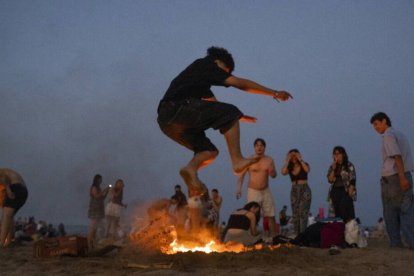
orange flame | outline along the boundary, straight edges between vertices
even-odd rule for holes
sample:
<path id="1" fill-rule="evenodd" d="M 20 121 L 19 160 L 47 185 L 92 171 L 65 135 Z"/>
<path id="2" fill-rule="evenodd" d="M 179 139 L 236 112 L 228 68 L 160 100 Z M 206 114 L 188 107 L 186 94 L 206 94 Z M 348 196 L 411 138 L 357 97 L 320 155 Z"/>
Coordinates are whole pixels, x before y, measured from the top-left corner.
<path id="1" fill-rule="evenodd" d="M 236 243 L 218 244 L 213 240 L 203 245 L 196 245 L 189 243 L 180 243 L 176 238 L 169 246 L 161 248 L 161 252 L 165 254 L 174 254 L 182 252 L 203 252 L 207 254 L 214 252 L 221 253 L 225 252 L 229 252 L 238 253 L 251 251 L 256 250 L 261 250 L 265 248 L 273 251 L 282 247 L 282 244 L 272 245 L 268 245 L 258 244 L 254 246 L 250 247 L 245 246 L 240 243 Z M 292 247 L 292 245 L 288 243 L 283 245 L 288 248 Z"/>
<path id="2" fill-rule="evenodd" d="M 267 245 L 259 244 L 249 247 L 245 246 L 241 243 L 228 243 L 224 244 L 216 242 L 216 238 L 206 233 L 200 233 L 187 239 L 177 239 L 177 232 L 174 226 L 171 225 L 167 226 L 163 225 L 160 227 L 156 224 L 151 224 L 148 226 L 143 228 L 139 231 L 130 234 L 130 239 L 138 244 L 147 248 L 151 248 L 156 250 L 160 250 L 163 254 L 169 254 L 167 255 L 176 254 L 182 252 L 203 252 L 207 254 L 215 252 L 219 253 L 228 252 L 238 253 L 256 250 L 262 250 L 266 248 L 270 250 L 275 250 L 280 248 L 281 244 L 273 245 Z M 283 246 L 288 248 L 293 246 L 288 243 L 283 245 Z"/>

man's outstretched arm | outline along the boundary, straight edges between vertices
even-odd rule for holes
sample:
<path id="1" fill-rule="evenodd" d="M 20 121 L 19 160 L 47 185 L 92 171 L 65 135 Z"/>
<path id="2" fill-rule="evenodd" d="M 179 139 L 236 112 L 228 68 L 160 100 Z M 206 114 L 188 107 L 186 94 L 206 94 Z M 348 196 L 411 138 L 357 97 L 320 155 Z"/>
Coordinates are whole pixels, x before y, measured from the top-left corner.
<path id="1" fill-rule="evenodd" d="M 287 101 L 290 98 L 294 99 L 293 98 L 289 92 L 285 91 L 279 91 L 266 87 L 255 82 L 247 79 L 239 78 L 234 76 L 230 76 L 225 80 L 225 84 L 239 89 L 250 93 L 263 95 L 268 96 L 270 96 L 277 100 Z"/>

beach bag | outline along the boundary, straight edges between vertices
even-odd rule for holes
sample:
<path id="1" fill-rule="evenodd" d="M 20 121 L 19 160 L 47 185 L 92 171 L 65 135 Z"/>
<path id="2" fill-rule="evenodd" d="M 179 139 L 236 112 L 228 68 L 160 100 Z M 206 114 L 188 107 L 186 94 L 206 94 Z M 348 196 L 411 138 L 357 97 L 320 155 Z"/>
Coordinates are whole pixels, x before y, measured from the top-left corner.
<path id="1" fill-rule="evenodd" d="M 360 227 L 358 223 L 357 223 L 355 219 L 352 219 L 345 224 L 345 240 L 349 245 L 358 244 L 359 239 Z"/>
<path id="2" fill-rule="evenodd" d="M 324 223 L 324 224 L 321 230 L 320 243 L 320 247 L 323 248 L 328 248 L 334 245 L 337 246 L 343 247 L 345 242 L 344 231 L 345 233 L 345 226 L 343 222 L 327 222 L 329 223 Z"/>

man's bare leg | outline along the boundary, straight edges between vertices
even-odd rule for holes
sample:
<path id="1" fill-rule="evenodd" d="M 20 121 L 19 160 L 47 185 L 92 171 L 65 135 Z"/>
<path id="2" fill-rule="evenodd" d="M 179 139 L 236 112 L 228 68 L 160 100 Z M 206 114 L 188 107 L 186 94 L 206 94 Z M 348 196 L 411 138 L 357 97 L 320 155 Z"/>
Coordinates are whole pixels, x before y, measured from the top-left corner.
<path id="1" fill-rule="evenodd" d="M 202 192 L 204 188 L 202 184 L 197 175 L 197 171 L 202 168 L 213 162 L 216 157 L 217 157 L 218 153 L 217 151 L 204 151 L 195 154 L 188 164 L 180 170 L 180 174 L 186 184 L 188 188 L 190 193 L 195 190 Z"/>
<path id="2" fill-rule="evenodd" d="M 277 236 L 279 233 L 276 232 L 276 224 L 275 217 L 268 217 L 269 228 L 270 236 L 273 237 Z"/>
<path id="3" fill-rule="evenodd" d="M 260 157 L 255 158 L 251 159 L 247 159 L 242 156 L 240 146 L 240 132 L 239 121 L 237 121 L 224 135 L 232 163 L 233 171 L 236 173 L 241 173 L 251 165 L 259 161 Z"/>
<path id="4" fill-rule="evenodd" d="M 2 215 L 0 235 L 0 247 L 4 247 L 10 244 L 11 240 L 6 239 L 10 236 L 10 231 L 12 231 L 13 218 L 14 214 L 14 209 L 9 207 L 4 207 L 3 210 Z"/>

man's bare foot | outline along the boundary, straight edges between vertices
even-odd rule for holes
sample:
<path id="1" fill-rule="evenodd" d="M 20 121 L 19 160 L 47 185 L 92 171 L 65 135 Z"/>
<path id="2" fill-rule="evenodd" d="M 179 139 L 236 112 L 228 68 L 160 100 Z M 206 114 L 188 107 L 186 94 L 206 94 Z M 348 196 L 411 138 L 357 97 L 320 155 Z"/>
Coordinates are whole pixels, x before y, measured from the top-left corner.
<path id="1" fill-rule="evenodd" d="M 188 191 L 189 197 L 195 197 L 193 196 L 200 197 L 201 197 L 205 195 L 208 191 L 207 187 L 202 183 L 201 189 L 193 187 L 192 186 L 188 188 Z"/>
<path id="2" fill-rule="evenodd" d="M 244 172 L 247 168 L 253 164 L 258 162 L 261 158 L 262 157 L 252 157 L 254 158 L 244 159 L 243 159 L 239 162 L 233 166 L 233 170 L 235 174 L 239 174 Z"/>
<path id="3" fill-rule="evenodd" d="M 196 172 L 193 171 L 187 167 L 185 167 L 180 170 L 180 174 L 184 181 L 187 186 L 189 195 L 190 197 L 193 196 L 201 195 L 204 193 L 204 189 L 201 182 L 198 178 Z"/>

